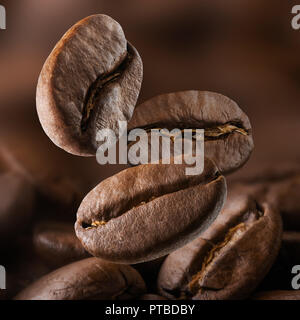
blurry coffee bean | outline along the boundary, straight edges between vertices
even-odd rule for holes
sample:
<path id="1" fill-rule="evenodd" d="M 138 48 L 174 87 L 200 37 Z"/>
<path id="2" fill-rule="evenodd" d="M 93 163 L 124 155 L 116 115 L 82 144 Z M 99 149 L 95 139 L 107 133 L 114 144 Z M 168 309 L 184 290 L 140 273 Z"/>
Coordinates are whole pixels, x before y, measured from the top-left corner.
<path id="1" fill-rule="evenodd" d="M 205 156 L 213 160 L 219 168 L 221 173 L 229 173 L 238 169 L 247 161 L 254 147 L 253 143 L 251 126 L 248 117 L 238 106 L 234 101 L 220 94 L 210 92 L 192 91 L 184 91 L 173 93 L 160 95 L 149 100 L 140 105 L 136 108 L 128 128 L 130 130 L 137 128 L 141 128 L 149 130 L 154 129 L 205 129 Z"/>
<path id="2" fill-rule="evenodd" d="M 37 90 L 37 109 L 40 121 L 45 132 L 56 145 L 69 152 L 77 155 L 86 156 L 95 155 L 98 145 L 96 134 L 101 129 L 111 129 L 118 132 L 118 120 L 128 121 L 131 117 L 138 97 L 142 80 L 142 63 L 139 55 L 135 48 L 127 42 L 121 26 L 109 16 L 99 14 L 88 17 L 75 24 L 63 37 L 58 43 L 46 61 L 40 75 Z"/>
<path id="3" fill-rule="evenodd" d="M 250 295 L 270 269 L 279 251 L 281 240 L 281 224 L 280 215 L 270 207 L 267 203 L 259 204 L 250 197 L 246 196 L 234 197 L 228 199 L 224 208 L 214 223 L 197 239 L 180 249 L 170 254 L 163 264 L 158 277 L 158 287 L 160 294 L 169 298 L 203 300 L 224 299 L 243 299 Z"/>
<path id="4" fill-rule="evenodd" d="M 238 173 L 244 173 L 233 181 L 251 185 L 260 184 L 272 184 L 294 177 L 300 173 L 300 167 L 299 163 L 293 161 L 279 162 L 275 162 L 265 161 L 265 162 L 257 164 L 247 169 L 249 170 L 242 170 Z"/>
<path id="5" fill-rule="evenodd" d="M 30 220 L 33 213 L 34 205 L 34 190 L 32 186 L 25 178 L 14 172 L 0 172 L 0 237 L 1 241 L 13 238 L 28 226 Z M 4 244 L 1 242 L 0 247 Z"/>
<path id="6" fill-rule="evenodd" d="M 279 210 L 282 216 L 284 230 L 295 230 L 300 231 L 300 172 L 290 177 L 277 182 L 270 185 L 266 200 Z"/>
<path id="7" fill-rule="evenodd" d="M 84 197 L 84 188 L 78 183 L 70 178 L 65 176 L 48 175 L 39 181 L 36 181 L 36 186 L 38 207 L 37 211 L 42 211 L 42 217 L 49 217 L 49 219 L 53 219 L 53 217 L 58 220 L 73 222 L 78 208 L 81 202 Z"/>
<path id="8" fill-rule="evenodd" d="M 17 240 L 13 243 L 6 243 L 6 246 L 0 254 L 1 263 L 6 269 L 6 299 L 12 299 L 15 295 L 33 282 L 51 271 L 51 268 L 45 265 L 43 261 L 40 258 L 35 252 L 32 242 L 32 238 L 30 234 L 24 235 L 18 235 Z"/>
<path id="9" fill-rule="evenodd" d="M 252 298 L 252 299 L 257 300 L 300 300 L 300 291 L 298 290 L 278 290 L 276 291 L 269 291 L 256 293 Z"/>
<path id="10" fill-rule="evenodd" d="M 282 246 L 288 256 L 291 266 L 298 264 L 300 265 L 300 232 L 284 231 L 283 233 L 282 242 Z"/>
<path id="11" fill-rule="evenodd" d="M 226 195 L 226 185 L 225 178 L 219 173 L 217 168 L 209 159 L 205 159 L 203 173 L 196 175 L 186 175 L 187 165 L 164 164 L 143 165 L 127 169 L 103 181 L 86 196 L 81 204 L 77 213 L 77 221 L 75 225 L 76 234 L 86 249 L 93 255 L 110 261 L 134 264 L 159 258 L 184 245 L 194 239 L 212 223 L 222 208 Z"/>
<path id="12" fill-rule="evenodd" d="M 85 181 L 84 173 L 80 176 L 73 174 L 79 170 L 73 167 L 75 166 L 70 162 L 68 157 L 60 157 L 60 155 L 66 153 L 55 147 L 48 149 L 41 141 L 33 143 L 25 139 L 21 142 L 14 136 L 9 136 L 9 141 L 1 139 L 0 146 L 1 161 L 3 162 L 3 166 L 21 176 L 31 184 L 34 189 L 35 194 L 36 208 L 35 212 L 41 217 L 53 217 L 65 220 L 74 220 L 74 214 L 87 191 L 90 189 Z M 30 133 L 33 140 L 36 136 L 39 141 L 40 136 Z M 71 170 L 66 174 L 67 169 Z M 50 140 L 46 138 L 46 143 Z M 59 168 L 56 164 L 59 163 Z"/>
<path id="13" fill-rule="evenodd" d="M 71 223 L 61 223 L 55 222 L 45 221 L 38 224 L 35 228 L 33 237 L 33 241 L 34 247 L 36 251 L 42 260 L 48 265 L 54 268 L 58 268 L 72 262 L 86 258 L 90 256 L 84 249 L 75 234 L 74 227 Z"/>
<path id="14" fill-rule="evenodd" d="M 154 294 L 146 294 L 142 295 L 139 299 L 140 300 L 169 300 L 164 297 Z"/>
<path id="15" fill-rule="evenodd" d="M 126 265 L 120 265 L 114 264 L 95 258 L 89 258 L 68 265 L 54 271 L 38 280 L 21 292 L 14 298 L 17 300 L 83 300 L 102 300 L 100 299 L 111 300 L 130 299 L 138 297 L 145 292 L 146 288 L 143 280 L 136 270 Z"/>
<path id="16" fill-rule="evenodd" d="M 298 163 L 285 163 L 275 165 L 271 163 L 269 165 L 258 168 L 248 176 L 237 181 L 233 181 L 234 188 L 238 190 L 242 188 L 247 194 L 251 194 L 260 201 L 266 201 L 279 211 L 282 217 L 283 227 L 286 230 L 300 231 L 300 168 Z"/>
<path id="17" fill-rule="evenodd" d="M 228 196 L 231 200 L 235 197 L 240 197 L 238 196 L 242 195 L 248 196 L 254 198 L 259 202 L 263 202 L 265 198 L 266 194 L 268 190 L 268 185 L 263 183 L 244 183 L 240 182 L 242 183 L 236 183 L 228 184 Z"/>

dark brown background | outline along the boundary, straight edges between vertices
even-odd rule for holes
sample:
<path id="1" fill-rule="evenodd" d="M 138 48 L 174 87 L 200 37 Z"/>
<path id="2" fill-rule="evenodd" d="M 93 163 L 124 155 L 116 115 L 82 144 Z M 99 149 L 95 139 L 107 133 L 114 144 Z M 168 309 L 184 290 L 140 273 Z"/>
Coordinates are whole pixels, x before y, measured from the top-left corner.
<path id="1" fill-rule="evenodd" d="M 53 145 L 43 132 L 38 120 L 35 107 L 35 90 L 38 76 L 44 61 L 55 44 L 69 27 L 82 18 L 91 14 L 102 13 L 110 15 L 121 24 L 129 41 L 133 43 L 141 54 L 144 64 L 144 80 L 139 103 L 157 94 L 188 89 L 195 89 L 215 91 L 226 95 L 235 100 L 250 118 L 253 128 L 256 147 L 251 159 L 239 174 L 249 174 L 253 168 L 264 163 L 275 163 L 280 167 L 281 162 L 297 161 L 300 155 L 299 144 L 300 50 L 300 31 L 293 30 L 291 26 L 291 8 L 298 1 L 274 0 L 204 0 L 200 1 L 184 0 L 153 0 L 149 1 L 133 0 L 122 1 L 70 0 L 31 0 L 21 1 L 13 0 L 5 1 L 0 2 L 7 7 L 7 30 L 0 32 L 0 140 L 10 148 L 31 172 L 37 175 L 43 175 L 50 172 L 62 173 L 83 182 L 88 188 L 120 168 L 112 166 L 108 168 L 99 166 L 94 158 L 81 158 L 67 154 Z"/>

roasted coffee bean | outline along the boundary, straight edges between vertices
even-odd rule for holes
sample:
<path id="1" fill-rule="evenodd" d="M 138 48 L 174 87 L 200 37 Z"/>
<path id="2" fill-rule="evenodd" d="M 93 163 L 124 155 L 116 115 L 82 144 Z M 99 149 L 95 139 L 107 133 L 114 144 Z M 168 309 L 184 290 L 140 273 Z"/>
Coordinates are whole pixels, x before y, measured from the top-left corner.
<path id="1" fill-rule="evenodd" d="M 214 223 L 197 239 L 180 249 L 170 254 L 166 259 L 161 268 L 158 279 L 158 288 L 160 293 L 169 298 L 202 300 L 221 299 L 243 299 L 250 295 L 269 270 L 278 253 L 281 241 L 281 224 L 280 215 L 266 203 L 260 205 L 250 197 L 246 196 L 229 198 L 224 208 Z"/>
<path id="2" fill-rule="evenodd" d="M 291 163 L 285 163 L 275 166 L 270 163 L 268 166 L 263 166 L 262 168 L 258 168 L 249 176 L 239 180 L 239 182 L 233 181 L 234 188 L 238 190 L 242 188 L 248 194 L 252 194 L 256 199 L 267 202 L 277 209 L 281 213 L 283 224 L 283 228 L 286 230 L 300 231 L 300 200 L 299 196 L 300 192 L 300 169 L 299 164 Z"/>
<path id="3" fill-rule="evenodd" d="M 298 290 L 276 290 L 274 291 L 269 291 L 256 293 L 252 298 L 252 299 L 257 300 L 300 300 L 300 291 Z"/>
<path id="4" fill-rule="evenodd" d="M 86 252 L 78 239 L 75 234 L 73 225 L 69 223 L 62 223 L 45 221 L 38 224 L 35 228 L 33 237 L 33 241 L 34 247 L 36 251 L 42 260 L 48 265 L 54 268 L 58 268 L 73 262 L 89 257 L 90 255 Z"/>
<path id="5" fill-rule="evenodd" d="M 77 221 L 75 225 L 76 234 L 86 249 L 93 255 L 110 261 L 133 264 L 152 260 L 165 255 L 194 239 L 211 224 L 222 208 L 226 195 L 226 187 L 225 178 L 221 176 L 216 167 L 209 159 L 205 159 L 203 174 L 186 176 L 187 165 L 163 164 L 143 165 L 127 169 L 103 181 L 86 196 L 81 204 L 77 213 Z"/>
<path id="6" fill-rule="evenodd" d="M 192 91 L 185 91 L 160 95 L 145 102 L 137 107 L 129 124 L 128 129 L 142 128 L 148 130 L 161 128 L 170 130 L 175 129 L 204 129 L 205 147 L 205 156 L 213 160 L 218 167 L 221 173 L 229 173 L 238 169 L 248 160 L 253 148 L 253 143 L 251 126 L 248 118 L 235 102 L 220 94 L 210 92 Z"/>
<path id="7" fill-rule="evenodd" d="M 300 231 L 300 176 L 300 172 L 290 177 L 281 180 L 277 182 L 270 185 L 269 190 L 266 196 L 266 200 L 279 210 L 281 214 L 283 222 L 283 226 L 285 230 L 293 230 Z"/>
<path id="8" fill-rule="evenodd" d="M 246 183 L 233 183 L 229 185 L 229 182 L 228 184 L 228 196 L 232 199 L 241 195 L 243 195 L 251 197 L 255 199 L 259 202 L 263 202 L 268 191 L 268 185 L 263 183 L 250 183 L 252 184 Z"/>
<path id="9" fill-rule="evenodd" d="M 68 265 L 56 270 L 49 274 L 41 278 L 21 292 L 16 296 L 15 300 L 79 300 L 83 299 L 88 300 L 100 299 L 114 300 L 135 298 L 146 292 L 145 284 L 138 272 L 129 266 L 113 264 L 96 258 L 88 258 Z"/>
<path id="10" fill-rule="evenodd" d="M 292 268 L 293 265 L 300 264 L 300 232 L 285 231 L 283 232 L 282 241 L 282 247 L 287 255 Z"/>
<path id="11" fill-rule="evenodd" d="M 33 213 L 34 205 L 34 191 L 32 186 L 25 178 L 14 172 L 0 172 L 0 192 L 1 196 L 0 207 L 0 239 L 5 240 L 13 238 L 18 233 L 27 227 Z"/>
<path id="12" fill-rule="evenodd" d="M 146 294 L 142 295 L 139 299 L 140 300 L 167 300 L 166 298 L 155 294 Z"/>
<path id="13" fill-rule="evenodd" d="M 251 185 L 260 184 L 274 184 L 281 181 L 288 179 L 300 174 L 300 167 L 299 163 L 295 162 L 274 162 L 266 161 L 255 166 L 249 167 L 245 170 L 238 171 L 238 172 L 233 182 L 238 182 Z"/>
<path id="14" fill-rule="evenodd" d="M 14 171 L 11 164 L 16 162 L 15 159 L 1 143 L 0 146 L 0 193 L 1 197 L 0 206 L 0 239 L 3 243 L 0 243 L 0 249 L 8 245 L 3 240 L 13 239 L 17 233 L 19 233 L 28 227 L 29 222 L 33 214 L 35 203 L 35 194 L 33 186 L 26 178 L 26 177 L 19 172 Z"/>
<path id="15" fill-rule="evenodd" d="M 118 120 L 124 120 L 128 121 L 131 117 L 138 97 L 142 80 L 142 62 L 136 49 L 127 41 L 120 25 L 110 17 L 101 14 L 88 17 L 75 24 L 60 40 L 46 61 L 40 75 L 37 88 L 37 109 L 40 121 L 45 132 L 56 145 L 73 154 L 84 156 L 95 155 L 98 146 L 97 137 L 98 130 L 108 128 L 118 132 Z"/>
<path id="16" fill-rule="evenodd" d="M 19 292 L 38 279 L 51 271 L 51 268 L 45 264 L 35 252 L 32 243 L 32 238 L 30 234 L 24 235 L 17 234 L 16 241 L 6 242 L 6 246 L 0 253 L 0 264 L 4 266 L 6 270 L 6 290 L 2 290 L 6 292 L 6 299 L 12 299 Z"/>

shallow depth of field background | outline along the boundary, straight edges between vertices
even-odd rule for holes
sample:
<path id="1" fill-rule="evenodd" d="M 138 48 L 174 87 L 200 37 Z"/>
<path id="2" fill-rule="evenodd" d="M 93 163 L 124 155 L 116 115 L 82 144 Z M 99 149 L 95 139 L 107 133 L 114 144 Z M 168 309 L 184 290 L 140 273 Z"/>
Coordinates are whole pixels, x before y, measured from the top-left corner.
<path id="1" fill-rule="evenodd" d="M 202 0 L 198 1 L 184 0 L 153 0 L 149 1 L 133 0 L 122 1 L 86 0 L 29 0 L 23 1 L 11 0 L 7 1 L 1 0 L 1 4 L 5 5 L 7 12 L 7 30 L 0 33 L 0 139 L 29 171 L 38 176 L 53 174 L 65 175 L 83 184 L 87 191 L 93 185 L 121 168 L 117 166 L 102 167 L 97 164 L 95 158 L 80 158 L 69 154 L 59 149 L 46 137 L 39 123 L 35 107 L 35 91 L 38 75 L 46 58 L 56 43 L 70 26 L 86 16 L 97 13 L 104 13 L 111 16 L 121 24 L 129 41 L 138 49 L 144 64 L 144 79 L 139 103 L 158 94 L 190 89 L 208 90 L 218 92 L 228 96 L 237 102 L 250 118 L 254 132 L 255 150 L 249 162 L 237 175 L 249 174 L 256 167 L 266 163 L 278 164 L 279 169 L 282 162 L 297 161 L 300 156 L 300 107 L 300 31 L 293 30 L 291 26 L 291 8 L 298 1 L 272 0 Z"/>

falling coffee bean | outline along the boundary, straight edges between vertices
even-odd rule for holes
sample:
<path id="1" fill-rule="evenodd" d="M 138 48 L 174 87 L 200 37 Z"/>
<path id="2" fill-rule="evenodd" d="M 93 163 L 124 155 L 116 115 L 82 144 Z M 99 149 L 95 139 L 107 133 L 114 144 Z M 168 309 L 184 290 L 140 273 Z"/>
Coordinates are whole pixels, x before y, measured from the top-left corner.
<path id="1" fill-rule="evenodd" d="M 43 66 L 38 82 L 36 99 L 39 118 L 45 132 L 56 145 L 69 152 L 77 155 L 86 156 L 95 155 L 98 146 L 97 134 L 100 129 L 111 129 L 118 132 L 118 120 L 128 121 L 131 117 L 139 94 L 142 80 L 142 63 L 138 53 L 132 45 L 127 42 L 121 26 L 111 18 L 105 15 L 98 14 L 85 18 L 74 25 L 62 38 L 55 47 Z"/>
<path id="2" fill-rule="evenodd" d="M 99 300 L 103 299 L 108 300 L 113 300 L 130 299 L 135 298 L 143 294 L 146 290 L 144 282 L 138 272 L 129 266 L 110 263 L 96 258 L 88 258 L 68 265 L 56 270 L 49 274 L 41 278 L 19 293 L 15 298 L 17 300 Z"/>
<path id="3" fill-rule="evenodd" d="M 266 203 L 260 205 L 250 197 L 246 196 L 234 197 L 233 200 L 229 197 L 224 208 L 214 223 L 198 238 L 184 247 L 170 254 L 166 259 L 161 268 L 158 279 L 159 293 L 169 298 L 203 300 L 226 299 L 243 299 L 250 295 L 269 270 L 279 251 L 281 240 L 281 216 Z"/>
<path id="4" fill-rule="evenodd" d="M 248 118 L 235 102 L 228 98 L 220 94 L 210 92 L 192 91 L 183 91 L 174 93 L 160 95 L 149 100 L 140 105 L 136 108 L 128 127 L 129 130 L 140 128 L 145 129 L 149 132 L 153 129 L 166 129 L 170 130 L 175 129 L 204 129 L 205 148 L 204 148 L 205 156 L 213 160 L 218 167 L 221 173 L 229 173 L 238 169 L 247 161 L 253 149 L 253 143 L 251 126 Z"/>
<path id="5" fill-rule="evenodd" d="M 193 240 L 212 223 L 222 208 L 226 195 L 226 185 L 225 180 L 216 167 L 209 159 L 205 159 L 203 174 L 186 176 L 186 165 L 169 164 L 143 165 L 127 169 L 103 181 L 90 192 L 83 200 L 77 213 L 77 221 L 75 225 L 76 234 L 88 252 L 95 256 L 111 261 L 132 264 L 152 260 L 163 256 Z"/>

